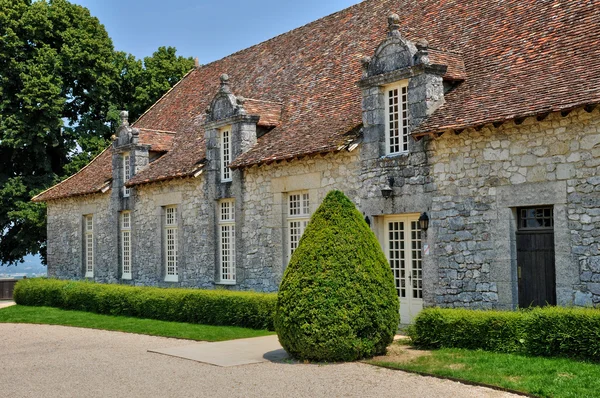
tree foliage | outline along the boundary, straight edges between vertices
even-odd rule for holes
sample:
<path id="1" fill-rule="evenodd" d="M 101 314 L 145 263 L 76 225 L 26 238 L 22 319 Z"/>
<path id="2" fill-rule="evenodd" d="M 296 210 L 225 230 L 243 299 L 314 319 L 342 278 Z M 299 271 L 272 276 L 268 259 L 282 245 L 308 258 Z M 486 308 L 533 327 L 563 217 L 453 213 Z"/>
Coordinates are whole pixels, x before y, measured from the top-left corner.
<path id="1" fill-rule="evenodd" d="M 275 327 L 280 342 L 289 354 L 298 359 L 321 361 L 350 361 L 385 353 L 387 346 L 391 343 L 399 322 L 399 304 L 391 270 L 375 236 L 351 201 L 341 191 L 332 191 L 327 196 L 310 221 L 298 247 L 294 252 L 286 270 L 279 290 L 275 322 Z"/>
<path id="2" fill-rule="evenodd" d="M 119 109 L 130 109 L 133 117 L 138 116 L 187 71 L 193 67 L 193 59 L 175 56 L 175 48 L 162 48 L 142 62 L 129 55 L 114 50 L 111 39 L 97 18 L 91 16 L 87 9 L 64 0 L 37 1 L 25 0 L 0 0 L 0 263 L 16 263 L 26 254 L 45 253 L 46 230 L 44 205 L 29 202 L 33 196 L 80 168 L 105 147 L 116 125 Z"/>

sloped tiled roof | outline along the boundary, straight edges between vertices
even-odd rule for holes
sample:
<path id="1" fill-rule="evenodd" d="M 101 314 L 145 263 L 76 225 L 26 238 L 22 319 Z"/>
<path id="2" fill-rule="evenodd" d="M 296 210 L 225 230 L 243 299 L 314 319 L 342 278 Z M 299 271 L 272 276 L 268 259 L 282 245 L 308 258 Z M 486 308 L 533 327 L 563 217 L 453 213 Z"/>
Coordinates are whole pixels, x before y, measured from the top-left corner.
<path id="1" fill-rule="evenodd" d="M 112 180 L 112 151 L 110 146 L 76 174 L 64 180 L 58 184 L 31 199 L 35 202 L 40 202 L 64 198 L 74 196 L 78 196 L 102 192 L 110 188 L 110 183 Z"/>
<path id="2" fill-rule="evenodd" d="M 257 125 L 263 127 L 273 127 L 279 125 L 281 121 L 282 104 L 273 102 L 250 99 L 246 99 L 244 107 L 248 115 L 261 115 Z"/>
<path id="3" fill-rule="evenodd" d="M 145 145 L 150 145 L 150 151 L 159 152 L 168 152 L 172 147 L 175 136 L 175 132 L 160 131 L 145 129 L 140 129 L 139 143 Z"/>
<path id="4" fill-rule="evenodd" d="M 372 55 L 375 49 L 386 36 L 388 15 L 394 12 L 400 15 L 400 32 L 410 40 L 425 39 L 429 42 L 431 63 L 448 63 L 447 79 L 463 81 L 446 96 L 446 102 L 417 130 L 418 134 L 468 126 L 600 102 L 600 14 L 597 1 L 523 0 L 366 0 L 354 6 L 192 71 L 133 125 L 137 128 L 178 132 L 168 153 L 133 178 L 134 184 L 191 175 L 196 172 L 204 160 L 204 112 L 219 88 L 219 75 L 229 74 L 232 91 L 235 95 L 281 104 L 280 121 L 273 130 L 261 137 L 253 148 L 234 161 L 234 166 L 242 167 L 319 152 L 335 151 L 354 136 L 362 122 L 360 89 L 355 85 L 361 77 L 361 58 Z M 100 169 L 104 168 L 99 158 L 88 167 Z"/>

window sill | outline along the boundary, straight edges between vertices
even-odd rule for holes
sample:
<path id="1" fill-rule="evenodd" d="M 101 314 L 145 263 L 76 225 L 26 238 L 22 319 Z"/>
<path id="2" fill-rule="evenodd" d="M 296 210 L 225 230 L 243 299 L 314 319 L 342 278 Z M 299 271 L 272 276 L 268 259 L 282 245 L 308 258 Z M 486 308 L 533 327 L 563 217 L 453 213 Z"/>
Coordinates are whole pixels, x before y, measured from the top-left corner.
<path id="1" fill-rule="evenodd" d="M 164 281 L 167 282 L 179 282 L 179 280 L 178 276 L 168 276 L 166 277 L 165 277 Z"/>
<path id="2" fill-rule="evenodd" d="M 92 273 L 86 273 L 84 277 L 87 278 L 94 278 L 94 274 Z"/>
<path id="3" fill-rule="evenodd" d="M 407 152 L 400 152 L 396 153 L 386 154 L 380 157 L 383 159 L 395 158 L 400 157 L 405 157 L 409 155 L 410 153 L 410 151 L 405 151 Z"/>
<path id="4" fill-rule="evenodd" d="M 132 276 L 130 275 L 123 274 L 121 279 L 124 280 L 132 280 Z"/>
<path id="5" fill-rule="evenodd" d="M 231 286 L 236 285 L 236 281 L 217 281 L 216 280 L 215 285 L 229 285 Z"/>

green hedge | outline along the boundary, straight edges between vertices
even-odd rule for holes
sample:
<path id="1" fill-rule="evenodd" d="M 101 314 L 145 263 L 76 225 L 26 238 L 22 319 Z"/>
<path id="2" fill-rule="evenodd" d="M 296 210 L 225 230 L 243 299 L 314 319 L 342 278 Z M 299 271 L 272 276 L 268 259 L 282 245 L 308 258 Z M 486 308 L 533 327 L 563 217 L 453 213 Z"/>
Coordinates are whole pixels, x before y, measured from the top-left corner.
<path id="1" fill-rule="evenodd" d="M 96 313 L 211 325 L 224 325 L 273 330 L 273 320 L 277 298 L 275 293 L 237 292 L 221 290 L 211 290 L 141 287 L 48 279 L 34 278 L 19 281 L 15 287 L 14 294 L 15 302 L 20 305 L 57 307 L 63 309 L 84 311 Z"/>
<path id="2" fill-rule="evenodd" d="M 414 324 L 409 330 L 409 334 L 415 345 L 425 348 L 455 348 L 478 349 L 497 352 L 512 352 L 540 356 L 560 356 L 599 361 L 600 357 L 600 310 L 579 308 L 543 307 L 512 312 L 506 311 L 477 311 L 461 309 L 448 309 L 432 308 L 422 311 L 417 317 Z"/>

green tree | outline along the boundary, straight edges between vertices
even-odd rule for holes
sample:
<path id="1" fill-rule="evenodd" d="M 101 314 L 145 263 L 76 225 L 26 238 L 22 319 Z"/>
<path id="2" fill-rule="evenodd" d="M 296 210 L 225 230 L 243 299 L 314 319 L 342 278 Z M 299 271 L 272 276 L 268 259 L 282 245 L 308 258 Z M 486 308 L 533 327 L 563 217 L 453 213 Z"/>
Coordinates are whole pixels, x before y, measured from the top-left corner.
<path id="1" fill-rule="evenodd" d="M 351 201 L 341 191 L 332 191 L 327 196 L 310 221 L 287 267 L 279 290 L 275 321 L 275 328 L 281 344 L 289 354 L 298 359 L 321 361 L 350 361 L 385 353 L 387 347 L 392 341 L 399 322 L 399 304 L 391 270 L 375 236 Z"/>
<path id="2" fill-rule="evenodd" d="M 176 57 L 174 48 L 160 48 L 153 56 L 145 59 L 146 67 L 133 56 L 114 51 L 112 42 L 103 26 L 87 9 L 64 0 L 35 1 L 27 0 L 0 0 L 0 263 L 17 263 L 27 254 L 40 253 L 45 258 L 46 223 L 44 205 L 31 203 L 31 197 L 76 171 L 107 146 L 108 139 L 114 132 L 120 109 L 131 109 L 133 117 L 138 116 L 168 89 L 165 83 L 172 84 L 194 65 L 190 58 Z"/>

